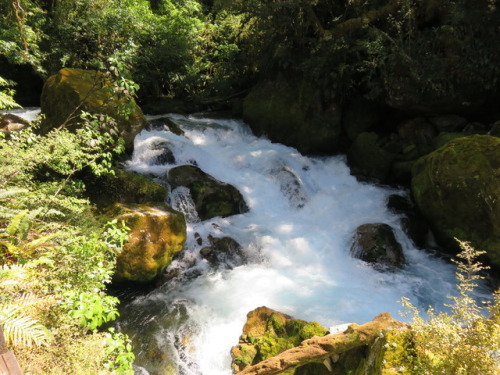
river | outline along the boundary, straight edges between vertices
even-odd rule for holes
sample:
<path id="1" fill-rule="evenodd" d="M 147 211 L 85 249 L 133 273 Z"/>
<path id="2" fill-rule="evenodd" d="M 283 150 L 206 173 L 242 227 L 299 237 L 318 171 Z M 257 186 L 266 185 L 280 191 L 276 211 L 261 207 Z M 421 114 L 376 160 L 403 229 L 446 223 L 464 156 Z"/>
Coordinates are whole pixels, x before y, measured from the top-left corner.
<path id="1" fill-rule="evenodd" d="M 133 339 L 136 355 L 136 374 L 231 375 L 229 349 L 237 343 L 248 312 L 260 306 L 267 306 L 300 319 L 316 321 L 327 327 L 351 322 L 365 323 L 381 312 L 389 311 L 397 318 L 402 307 L 398 301 L 405 296 L 424 310 L 430 305 L 441 306 L 455 290 L 454 267 L 415 246 L 402 230 L 399 217 L 385 206 L 391 193 L 405 196 L 408 192 L 357 181 L 350 173 L 343 156 L 325 157 L 306 157 L 294 149 L 253 135 L 244 122 L 228 119 L 215 119 L 196 116 L 167 115 L 185 131 L 184 137 L 165 130 L 142 131 L 135 139 L 134 153 L 126 165 L 127 169 L 162 179 L 171 167 L 186 164 L 196 165 L 215 178 L 239 188 L 250 209 L 246 214 L 200 221 L 191 206 L 185 192 L 177 190 L 170 194 L 168 203 L 184 212 L 188 220 L 188 240 L 182 253 L 166 270 L 171 274 L 177 275 L 152 292 L 136 297 L 121 308 L 122 316 L 116 324 Z M 385 223 L 393 227 L 397 240 L 401 243 L 408 265 L 399 272 L 380 272 L 349 254 L 354 229 L 365 223 Z M 200 249 L 208 244 L 208 235 L 216 237 L 232 237 L 242 246 L 249 260 L 243 264 L 223 264 L 213 268 L 200 255 Z M 175 157 L 174 164 L 158 164 L 158 144 L 167 142 Z M 162 116 L 151 116 L 150 121 Z"/>

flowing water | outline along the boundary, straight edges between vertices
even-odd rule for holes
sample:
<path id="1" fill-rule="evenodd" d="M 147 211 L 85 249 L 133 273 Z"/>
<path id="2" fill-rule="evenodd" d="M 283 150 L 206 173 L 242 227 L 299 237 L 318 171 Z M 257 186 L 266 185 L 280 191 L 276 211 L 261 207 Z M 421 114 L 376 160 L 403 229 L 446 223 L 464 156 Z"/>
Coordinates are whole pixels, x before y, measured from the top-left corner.
<path id="1" fill-rule="evenodd" d="M 405 295 L 417 306 L 441 305 L 454 290 L 454 268 L 424 251 L 417 249 L 402 231 L 399 216 L 386 209 L 388 195 L 403 192 L 359 182 L 351 175 L 343 157 L 305 157 L 292 148 L 255 137 L 243 123 L 236 121 L 169 115 L 185 132 L 183 137 L 164 130 L 143 131 L 136 137 L 134 154 L 126 165 L 128 169 L 162 179 L 171 167 L 186 164 L 197 165 L 208 174 L 239 189 L 249 206 L 249 212 L 231 217 L 200 221 L 187 190 L 177 189 L 171 192 L 169 203 L 186 214 L 188 221 L 188 240 L 182 255 L 174 261 L 167 271 L 174 276 L 160 287 L 144 296 L 137 297 L 123 308 L 119 326 L 133 338 L 137 354 L 137 373 L 166 373 L 215 375 L 231 374 L 229 349 L 237 343 L 248 312 L 260 306 L 267 306 L 301 319 L 318 322 L 327 327 L 348 322 L 362 323 L 387 310 L 397 317 L 402 308 L 398 301 Z M 366 223 L 385 223 L 394 227 L 397 240 L 402 244 L 408 264 L 404 270 L 397 272 L 378 272 L 364 262 L 352 258 L 349 252 L 353 233 L 358 226 Z M 242 246 L 248 258 L 246 264 L 226 264 L 215 268 L 200 256 L 200 248 L 208 245 L 208 235 L 233 238 Z M 175 164 L 158 164 L 159 144 L 168 144 L 175 157 Z"/>
<path id="2" fill-rule="evenodd" d="M 229 349 L 237 343 L 248 312 L 260 306 L 267 306 L 300 319 L 318 322 L 327 327 L 350 322 L 364 323 L 383 311 L 390 311 L 397 319 L 402 308 L 398 302 L 404 295 L 421 308 L 446 303 L 446 296 L 455 293 L 454 267 L 415 247 L 402 231 L 399 216 L 388 210 L 386 204 L 389 195 L 404 192 L 359 182 L 351 175 L 343 157 L 307 158 L 292 148 L 253 136 L 249 129 L 239 121 L 167 115 L 186 132 L 183 137 L 164 130 L 143 131 L 135 139 L 135 150 L 125 168 L 162 179 L 171 167 L 186 164 L 196 165 L 217 179 L 235 186 L 242 193 L 249 208 L 248 213 L 227 217 L 201 221 L 194 210 L 194 205 L 186 189 L 178 188 L 170 193 L 168 203 L 185 213 L 188 223 L 188 239 L 184 250 L 167 269 L 170 279 L 151 292 L 137 296 L 123 306 L 117 325 L 133 339 L 137 374 L 231 375 Z M 378 272 L 364 262 L 352 258 L 349 252 L 354 230 L 364 223 L 385 223 L 394 227 L 396 238 L 402 245 L 408 265 L 403 270 L 396 272 Z M 200 256 L 200 249 L 209 244 L 208 236 L 233 238 L 243 247 L 246 262 L 232 260 L 214 267 Z M 166 146 L 172 151 L 176 162 L 160 157 Z M 38 114 L 36 109 L 16 113 L 30 120 Z"/>

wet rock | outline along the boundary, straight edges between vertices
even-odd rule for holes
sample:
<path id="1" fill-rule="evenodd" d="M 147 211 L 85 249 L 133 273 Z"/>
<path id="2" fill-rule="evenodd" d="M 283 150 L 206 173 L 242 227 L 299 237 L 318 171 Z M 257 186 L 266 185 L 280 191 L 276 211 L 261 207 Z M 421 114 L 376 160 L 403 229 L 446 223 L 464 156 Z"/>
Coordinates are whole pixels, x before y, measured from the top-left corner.
<path id="1" fill-rule="evenodd" d="M 336 150 L 336 147 L 341 130 L 341 113 L 340 106 L 335 103 L 325 103 L 320 90 L 304 80 L 297 79 L 290 81 L 281 76 L 274 81 L 268 81 L 255 85 L 244 101 L 243 108 L 243 118 L 257 135 L 265 135 L 273 141 L 282 143 L 296 148 L 303 153 L 330 153 Z"/>
<path id="2" fill-rule="evenodd" d="M 226 267 L 231 268 L 246 263 L 246 257 L 240 244 L 235 240 L 229 237 L 216 238 L 212 236 L 207 236 L 211 246 L 203 247 L 200 251 L 201 256 L 209 262 L 212 267 Z"/>
<path id="3" fill-rule="evenodd" d="M 94 114 L 101 114 L 111 116 L 116 122 L 116 127 L 105 128 L 101 129 L 118 138 L 124 138 L 126 150 L 132 151 L 135 136 L 143 129 L 147 122 L 141 110 L 132 97 L 125 95 L 118 95 L 113 89 L 107 76 L 100 72 L 89 70 L 63 68 L 56 74 L 49 77 L 45 83 L 41 97 L 41 111 L 46 117 L 42 124 L 41 132 L 45 133 L 64 124 L 71 129 L 81 121 L 79 115 L 82 110 Z M 126 108 L 132 111 L 127 118 L 120 109 Z"/>
<path id="4" fill-rule="evenodd" d="M 234 186 L 219 181 L 204 172 L 196 166 L 186 165 L 173 168 L 168 172 L 167 181 L 173 190 L 179 186 L 183 186 L 189 189 L 197 213 L 201 220 L 205 220 L 219 216 L 224 217 L 247 212 L 248 208 L 241 194 Z"/>
<path id="5" fill-rule="evenodd" d="M 137 283 L 150 283 L 161 274 L 170 263 L 175 254 L 182 250 L 186 239 L 186 225 L 183 214 L 175 211 L 166 205 L 158 204 L 153 206 L 133 204 L 115 204 L 108 210 L 107 215 L 120 221 L 123 220 L 130 229 L 128 239 L 125 244 L 122 251 L 117 258 L 116 269 L 112 280 L 116 283 L 130 282 Z"/>
<path id="6" fill-rule="evenodd" d="M 28 126 L 30 126 L 30 122 L 16 115 L 8 113 L 3 113 L 5 114 L 0 113 L 0 132 L 9 133 L 21 130 Z"/>
<path id="7" fill-rule="evenodd" d="M 247 321 L 243 328 L 243 332 L 240 337 L 239 344 L 231 349 L 232 362 L 231 366 L 234 372 L 239 372 L 246 368 L 274 356 L 298 345 L 304 340 L 317 336 L 324 336 L 329 332 L 316 322 L 308 322 L 301 320 L 294 319 L 287 315 L 265 307 L 260 307 L 247 314 Z"/>
<path id="8" fill-rule="evenodd" d="M 418 160 L 413 169 L 411 186 L 413 195 L 418 208 L 430 224 L 439 243 L 449 250 L 459 250 L 455 241 L 455 237 L 463 241 L 470 241 L 474 247 L 486 251 L 489 260 L 493 266 L 500 270 L 500 138 L 484 135 L 473 135 L 452 140 L 436 151 Z"/>
<path id="9" fill-rule="evenodd" d="M 150 120 L 147 125 L 147 129 L 150 130 L 167 130 L 177 135 L 182 136 L 185 134 L 183 130 L 171 119 L 167 117 L 162 117 L 162 118 Z"/>
<path id="10" fill-rule="evenodd" d="M 176 160 L 173 151 L 172 151 L 170 142 L 166 141 L 160 141 L 156 142 L 152 145 L 152 149 L 160 152 L 155 155 L 153 161 L 152 159 L 151 164 L 161 165 L 168 164 L 175 164 Z"/>
<path id="11" fill-rule="evenodd" d="M 302 181 L 300 179 L 293 171 L 286 167 L 275 170 L 273 176 L 279 183 L 281 192 L 287 197 L 291 205 L 296 208 L 303 208 L 307 200 L 307 197 L 303 187 Z"/>
<path id="12" fill-rule="evenodd" d="M 433 125 L 423 118 L 412 118 L 398 125 L 397 131 L 400 141 L 404 148 L 402 153 L 409 154 L 404 158 L 407 160 L 414 160 L 421 156 L 433 151 L 433 144 L 432 142 L 437 133 Z"/>
<path id="13" fill-rule="evenodd" d="M 386 224 L 377 223 L 373 224 L 365 224 L 358 227 L 353 239 L 353 244 L 350 250 L 353 256 L 366 262 L 373 264 L 374 268 L 381 270 L 396 270 L 404 267 L 405 259 L 401 246 L 395 238 L 392 228 Z"/>

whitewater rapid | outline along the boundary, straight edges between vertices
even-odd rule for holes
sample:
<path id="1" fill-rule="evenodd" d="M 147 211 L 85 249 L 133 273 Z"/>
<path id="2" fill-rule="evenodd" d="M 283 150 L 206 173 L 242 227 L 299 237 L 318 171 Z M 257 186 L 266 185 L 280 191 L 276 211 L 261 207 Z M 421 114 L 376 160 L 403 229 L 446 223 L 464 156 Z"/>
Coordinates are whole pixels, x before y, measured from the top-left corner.
<path id="1" fill-rule="evenodd" d="M 175 200 L 179 193 L 175 191 L 168 203 L 185 211 L 188 218 L 188 240 L 182 254 L 166 271 L 179 269 L 181 274 L 147 295 L 139 297 L 123 308 L 119 327 L 133 338 L 137 355 L 137 373 L 155 373 L 169 368 L 174 374 L 231 375 L 229 349 L 237 343 L 248 312 L 260 306 L 267 306 L 300 319 L 319 322 L 326 327 L 349 322 L 364 323 L 383 311 L 389 311 L 397 318 L 402 307 L 398 301 L 405 296 L 421 308 L 446 303 L 446 296 L 454 293 L 454 267 L 415 247 L 401 229 L 400 218 L 385 207 L 390 194 L 406 194 L 402 191 L 359 182 L 351 175 L 343 157 L 306 157 L 294 149 L 253 135 L 247 126 L 240 121 L 175 115 L 167 115 L 186 132 L 183 136 L 164 130 L 142 131 L 135 139 L 134 153 L 126 165 L 127 169 L 162 179 L 171 167 L 186 164 L 196 165 L 215 178 L 238 188 L 248 205 L 250 212 L 225 218 L 217 218 L 200 222 L 188 204 Z M 378 272 L 364 262 L 352 258 L 349 251 L 355 228 L 366 223 L 386 223 L 394 228 L 396 238 L 401 243 L 408 264 L 404 270 L 396 272 Z M 207 235 L 218 237 L 228 236 L 238 241 L 250 259 L 247 264 L 215 269 L 199 256 L 200 247 L 207 246 Z M 168 144 L 175 157 L 175 164 L 158 164 L 159 144 Z M 198 244 L 197 237 L 202 237 L 203 245 Z"/>

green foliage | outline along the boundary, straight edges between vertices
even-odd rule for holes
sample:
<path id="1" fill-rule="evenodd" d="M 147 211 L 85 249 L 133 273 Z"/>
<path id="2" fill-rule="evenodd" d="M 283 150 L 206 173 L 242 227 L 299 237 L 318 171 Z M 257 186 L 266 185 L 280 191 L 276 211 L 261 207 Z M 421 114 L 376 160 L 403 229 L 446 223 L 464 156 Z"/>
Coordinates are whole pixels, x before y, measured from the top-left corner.
<path id="1" fill-rule="evenodd" d="M 13 85 L 13 82 L 6 81 L 5 79 L 0 76 L 0 110 L 8 110 L 14 108 L 19 108 L 21 107 L 18 103 L 17 104 L 13 98 L 14 92 L 15 94 L 14 90 L 8 88 Z"/>
<path id="2" fill-rule="evenodd" d="M 498 291 L 495 295 L 494 301 L 489 308 L 489 316 L 485 315 L 482 307 L 472 298 L 471 294 L 477 286 L 477 280 L 483 278 L 477 273 L 485 268 L 476 261 L 477 257 L 485 252 L 475 250 L 466 242 L 458 241 L 462 249 L 459 257 L 462 261 L 458 263 L 457 280 L 458 296 L 450 297 L 453 302 L 447 306 L 451 309 L 449 313 L 441 312 L 435 312 L 432 308 L 427 311 L 429 320 L 422 318 L 417 308 L 405 298 L 401 301 L 408 311 L 403 315 L 412 318 L 412 327 L 411 332 L 413 344 L 413 355 L 410 360 L 413 374 L 424 374 L 477 375 L 498 374 L 498 368 L 500 361 L 500 295 Z"/>
<path id="3" fill-rule="evenodd" d="M 56 129 L 42 137 L 29 128 L 0 139 L 0 322 L 5 325 L 7 339 L 27 362 L 22 365 L 44 373 L 64 374 L 69 373 L 83 373 L 82 361 L 87 361 L 95 373 L 103 371 L 129 373 L 133 356 L 123 336 L 116 336 L 118 342 L 114 343 L 112 337 L 105 346 L 99 333 L 87 333 L 118 316 L 116 298 L 105 295 L 103 291 L 111 279 L 116 257 L 127 237 L 127 228 L 122 223 L 112 222 L 103 229 L 92 213 L 92 207 L 84 196 L 85 185 L 74 176 L 84 170 L 95 175 L 111 173 L 111 162 L 115 154 L 123 150 L 123 144 L 99 129 L 108 119 L 83 113 L 84 125 L 71 133 L 66 129 Z M 22 347 L 30 343 L 48 344 L 25 355 Z M 101 354 L 89 359 L 81 353 L 99 346 Z M 53 367 L 45 367 L 52 362 Z M 67 336 L 70 331 L 71 341 Z"/>
<path id="4" fill-rule="evenodd" d="M 107 334 L 106 345 L 106 354 L 111 358 L 105 363 L 105 367 L 118 374 L 134 374 L 132 366 L 135 357 L 132 351 L 131 342 L 127 336 L 121 333 L 117 332 L 112 328 L 110 328 Z"/>
<path id="5" fill-rule="evenodd" d="M 120 301 L 115 297 L 92 293 L 82 293 L 78 294 L 74 292 L 67 292 L 62 303 L 63 308 L 67 308 L 69 312 L 68 315 L 78 320 L 81 327 L 89 330 L 93 330 L 105 323 L 115 319 L 119 316 L 116 306 Z"/>

